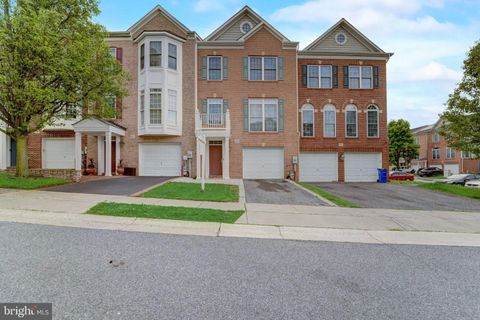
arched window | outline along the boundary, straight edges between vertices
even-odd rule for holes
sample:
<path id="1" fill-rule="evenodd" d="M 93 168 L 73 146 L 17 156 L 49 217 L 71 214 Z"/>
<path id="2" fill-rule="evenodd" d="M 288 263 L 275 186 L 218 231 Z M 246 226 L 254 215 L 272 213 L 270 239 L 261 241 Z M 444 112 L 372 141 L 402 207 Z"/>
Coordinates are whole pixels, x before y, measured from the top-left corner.
<path id="1" fill-rule="evenodd" d="M 378 137 L 379 135 L 379 114 L 378 107 L 374 105 L 370 105 L 367 109 L 367 133 L 368 137 Z"/>
<path id="2" fill-rule="evenodd" d="M 309 104 L 305 104 L 301 109 L 302 117 L 302 136 L 305 137 L 313 137 L 314 135 L 314 108 L 313 106 Z"/>
<path id="3" fill-rule="evenodd" d="M 358 137 L 358 128 L 357 121 L 358 123 L 357 111 L 357 107 L 352 104 L 348 104 L 345 109 L 346 125 L 346 137 Z"/>
<path id="4" fill-rule="evenodd" d="M 324 129 L 324 137 L 336 137 L 336 110 L 335 106 L 331 104 L 326 104 L 323 109 Z"/>

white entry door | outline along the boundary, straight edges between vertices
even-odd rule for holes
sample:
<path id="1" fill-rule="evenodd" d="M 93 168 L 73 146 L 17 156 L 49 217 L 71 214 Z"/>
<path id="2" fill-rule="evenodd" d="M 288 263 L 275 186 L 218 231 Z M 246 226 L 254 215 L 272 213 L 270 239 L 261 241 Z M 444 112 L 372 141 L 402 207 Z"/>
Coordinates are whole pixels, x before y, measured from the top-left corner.
<path id="1" fill-rule="evenodd" d="M 181 176 L 181 164 L 182 160 L 181 153 L 181 145 L 175 144 L 139 144 L 139 176 L 161 176 L 170 177 Z"/>
<path id="2" fill-rule="evenodd" d="M 338 181 L 338 157 L 337 153 L 326 152 L 324 153 L 320 153 L 301 153 L 299 159 L 300 160 L 299 165 L 300 173 L 299 177 L 300 181 L 305 182 L 327 182 Z"/>
<path id="3" fill-rule="evenodd" d="M 243 178 L 248 179 L 284 179 L 284 148 L 243 148 Z"/>
<path id="4" fill-rule="evenodd" d="M 45 169 L 74 169 L 75 165 L 75 140 L 72 138 L 42 138 L 42 153 L 43 157 L 42 166 Z"/>
<path id="5" fill-rule="evenodd" d="M 345 177 L 345 182 L 376 182 L 378 178 L 378 171 L 377 169 L 382 167 L 382 153 L 344 153 Z"/>

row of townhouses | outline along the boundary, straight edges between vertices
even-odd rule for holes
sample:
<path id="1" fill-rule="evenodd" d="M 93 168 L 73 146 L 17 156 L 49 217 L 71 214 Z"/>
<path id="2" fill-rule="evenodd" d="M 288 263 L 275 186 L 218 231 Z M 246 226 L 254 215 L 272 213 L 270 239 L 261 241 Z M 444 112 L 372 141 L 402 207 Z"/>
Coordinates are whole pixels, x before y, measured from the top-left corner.
<path id="1" fill-rule="evenodd" d="M 302 181 L 377 181 L 377 168 L 388 167 L 386 64 L 392 54 L 385 52 L 343 18 L 304 49 L 300 51 L 298 42 L 290 40 L 249 7 L 242 9 L 207 37 L 203 39 L 158 5 L 125 32 L 110 32 L 108 40 L 113 55 L 130 75 L 127 85 L 128 95 L 121 99 L 112 99 L 112 106 L 118 109 L 117 119 L 75 119 L 48 128 L 29 137 L 29 166 L 34 169 L 51 170 L 79 170 L 92 159 L 99 175 L 113 175 L 121 158 L 127 174 L 146 176 L 176 176 L 263 179 L 280 179 L 289 176 Z M 15 141 L 4 136 L 0 140 L 2 151 L 1 168 L 15 166 Z"/>

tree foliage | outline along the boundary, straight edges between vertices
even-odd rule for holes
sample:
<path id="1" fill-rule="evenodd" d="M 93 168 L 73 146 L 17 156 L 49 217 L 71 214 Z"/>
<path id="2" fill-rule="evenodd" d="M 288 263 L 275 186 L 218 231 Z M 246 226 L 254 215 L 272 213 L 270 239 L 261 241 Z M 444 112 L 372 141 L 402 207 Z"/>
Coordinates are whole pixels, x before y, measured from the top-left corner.
<path id="1" fill-rule="evenodd" d="M 476 156 L 480 155 L 480 41 L 477 41 L 468 54 L 463 66 L 464 74 L 462 81 L 457 86 L 453 93 L 449 97 L 446 111 L 441 115 L 442 123 L 440 132 L 445 138 L 449 146 L 454 147 L 459 150 L 473 152 Z"/>
<path id="2" fill-rule="evenodd" d="M 415 139 L 410 127 L 410 123 L 402 118 L 398 120 L 390 121 L 388 125 L 389 151 L 390 157 L 390 161 L 394 166 L 399 167 L 401 158 L 405 159 L 405 163 L 408 165 L 411 161 L 417 157 L 419 152 L 419 145 L 415 143 Z"/>
<path id="3" fill-rule="evenodd" d="M 4 123 L 0 130 L 17 140 L 17 175 L 28 176 L 28 164 L 26 153 L 26 136 L 30 133 L 38 131 L 60 119 L 68 117 L 67 108 L 77 107 L 84 116 L 112 117 L 115 111 L 109 106 L 108 97 L 125 95 L 122 84 L 126 76 L 121 67 L 111 55 L 105 39 L 107 34 L 104 28 L 92 20 L 99 12 L 97 0 L 0 0 L 0 121 Z"/>

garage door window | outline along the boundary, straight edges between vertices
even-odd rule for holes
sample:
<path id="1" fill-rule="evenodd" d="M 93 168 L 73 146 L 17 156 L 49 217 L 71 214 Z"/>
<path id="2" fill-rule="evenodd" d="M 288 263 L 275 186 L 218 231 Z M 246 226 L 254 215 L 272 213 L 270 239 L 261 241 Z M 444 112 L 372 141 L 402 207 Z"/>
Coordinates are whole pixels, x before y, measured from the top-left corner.
<path id="1" fill-rule="evenodd" d="M 379 136 L 378 123 L 378 109 L 376 106 L 372 105 L 368 107 L 367 114 L 367 125 L 368 137 L 377 137 Z"/>
<path id="2" fill-rule="evenodd" d="M 358 136 L 357 125 L 357 109 L 355 105 L 348 105 L 346 108 L 346 136 L 349 137 L 356 137 Z"/>
<path id="3" fill-rule="evenodd" d="M 324 115 L 324 137 L 336 137 L 336 107 L 330 104 L 325 106 L 323 111 Z"/>
<path id="4" fill-rule="evenodd" d="M 249 131 L 254 132 L 276 132 L 278 129 L 278 99 L 249 99 Z"/>

